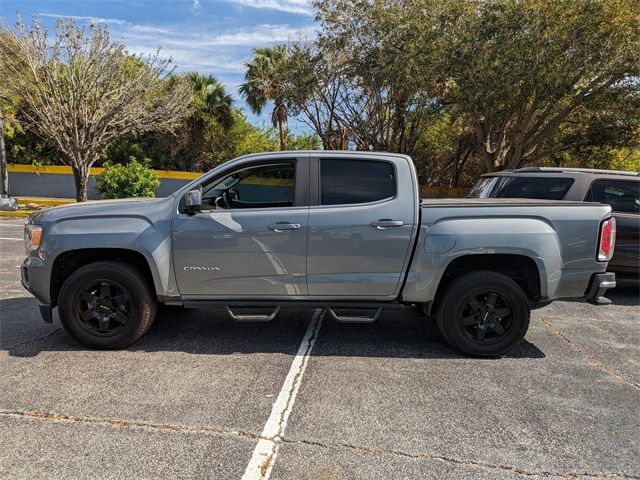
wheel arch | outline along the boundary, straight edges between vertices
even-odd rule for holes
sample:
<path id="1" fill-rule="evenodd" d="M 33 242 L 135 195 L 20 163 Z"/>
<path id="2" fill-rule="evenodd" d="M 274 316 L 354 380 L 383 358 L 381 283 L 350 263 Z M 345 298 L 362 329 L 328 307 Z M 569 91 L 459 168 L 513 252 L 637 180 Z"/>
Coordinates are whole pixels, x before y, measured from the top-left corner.
<path id="1" fill-rule="evenodd" d="M 133 249 L 111 248 L 88 248 L 68 250 L 59 254 L 53 261 L 50 280 L 50 296 L 53 306 L 57 305 L 58 296 L 61 288 L 66 279 L 74 272 L 82 267 L 98 261 L 111 260 L 134 265 L 140 270 L 152 289 L 156 294 L 158 301 L 164 301 L 157 271 L 151 266 L 155 264 L 143 252 Z"/>
<path id="2" fill-rule="evenodd" d="M 443 293 L 451 282 L 462 274 L 473 271 L 485 270 L 503 274 L 510 278 L 521 287 L 532 306 L 542 301 L 546 294 L 546 273 L 544 269 L 544 265 L 528 255 L 508 253 L 483 253 L 462 255 L 451 259 L 444 269 L 438 283 L 433 300 L 429 306 L 429 311 L 436 306 Z"/>

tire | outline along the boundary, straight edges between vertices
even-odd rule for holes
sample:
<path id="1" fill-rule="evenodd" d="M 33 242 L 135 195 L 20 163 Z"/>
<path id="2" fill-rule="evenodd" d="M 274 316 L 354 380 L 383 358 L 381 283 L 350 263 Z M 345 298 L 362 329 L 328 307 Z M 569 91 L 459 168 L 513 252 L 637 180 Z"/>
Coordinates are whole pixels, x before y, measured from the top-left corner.
<path id="1" fill-rule="evenodd" d="M 448 285 L 436 308 L 436 316 L 439 329 L 444 337 L 454 349 L 463 354 L 478 357 L 500 357 L 509 352 L 521 342 L 529 328 L 530 312 L 526 296 L 520 286 L 507 276 L 493 271 L 477 271 L 463 274 Z"/>
<path id="2" fill-rule="evenodd" d="M 68 277 L 61 288 L 58 300 L 58 312 L 62 325 L 77 341 L 89 347 L 99 349 L 123 349 L 142 337 L 148 330 L 154 321 L 157 309 L 157 300 L 145 277 L 136 267 L 126 263 L 111 261 L 100 261 L 82 267 Z"/>

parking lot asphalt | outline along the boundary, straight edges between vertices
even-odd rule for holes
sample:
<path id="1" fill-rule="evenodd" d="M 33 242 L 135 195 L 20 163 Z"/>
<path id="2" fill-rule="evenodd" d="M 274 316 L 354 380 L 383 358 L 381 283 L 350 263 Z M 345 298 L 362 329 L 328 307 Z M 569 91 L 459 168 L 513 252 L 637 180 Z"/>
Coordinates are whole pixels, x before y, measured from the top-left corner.
<path id="1" fill-rule="evenodd" d="M 432 323 L 413 311 L 389 312 L 373 325 L 349 325 L 323 320 L 303 372 L 294 376 L 299 390 L 286 403 L 291 413 L 278 441 L 278 452 L 269 465 L 271 479 L 395 479 L 640 478 L 640 303 L 635 286 L 611 291 L 613 306 L 597 307 L 578 302 L 558 302 L 532 313 L 531 327 L 524 342 L 507 357 L 497 360 L 469 359 L 453 353 Z M 242 478 L 288 377 L 314 312 L 310 310 L 285 310 L 270 324 L 231 323 L 221 310 L 163 309 L 148 334 L 125 351 L 88 351 L 64 332 L 55 313 L 53 325 L 41 321 L 35 300 L 20 285 L 19 266 L 23 258 L 22 221 L 0 219 L 0 478 Z"/>

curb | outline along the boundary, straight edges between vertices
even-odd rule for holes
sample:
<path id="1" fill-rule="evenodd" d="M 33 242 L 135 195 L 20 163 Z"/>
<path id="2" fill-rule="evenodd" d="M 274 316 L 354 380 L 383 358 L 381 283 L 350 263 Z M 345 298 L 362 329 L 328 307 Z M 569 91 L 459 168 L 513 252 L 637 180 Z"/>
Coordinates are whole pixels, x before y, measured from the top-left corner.
<path id="1" fill-rule="evenodd" d="M 0 218 L 4 217 L 17 218 L 27 218 L 30 214 L 34 212 L 36 210 L 17 210 L 15 211 L 0 211 Z"/>
<path id="2" fill-rule="evenodd" d="M 39 205 L 46 207 L 58 206 L 72 203 L 76 203 L 76 199 L 66 198 L 58 198 L 36 197 L 25 197 L 19 196 L 14 198 L 18 199 L 18 204 L 26 204 L 31 203 Z"/>

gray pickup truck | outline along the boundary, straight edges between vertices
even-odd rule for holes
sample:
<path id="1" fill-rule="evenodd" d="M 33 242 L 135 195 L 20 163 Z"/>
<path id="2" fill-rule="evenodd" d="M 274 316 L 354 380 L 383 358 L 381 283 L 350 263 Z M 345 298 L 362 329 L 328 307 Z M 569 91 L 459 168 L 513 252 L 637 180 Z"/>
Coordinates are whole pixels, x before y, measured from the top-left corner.
<path id="1" fill-rule="evenodd" d="M 490 357 L 506 354 L 522 340 L 528 328 L 531 309 L 539 308 L 558 298 L 582 298 L 595 304 L 609 303 L 604 291 L 615 286 L 615 276 L 605 270 L 614 250 L 615 226 L 610 206 L 596 203 L 534 200 L 458 199 L 421 201 L 415 169 L 409 156 L 384 153 L 318 151 L 265 153 L 237 158 L 218 167 L 166 198 L 92 202 L 42 210 L 31 215 L 24 226 L 27 257 L 22 266 L 22 283 L 38 299 L 43 318 L 50 323 L 55 306 L 63 326 L 79 341 L 94 348 L 124 348 L 141 337 L 152 324 L 159 304 L 224 308 L 235 321 L 270 321 L 282 307 L 325 308 L 328 316 L 337 321 L 367 322 L 376 320 L 383 310 L 417 306 L 436 320 L 443 335 L 456 350 L 469 355 Z"/>

